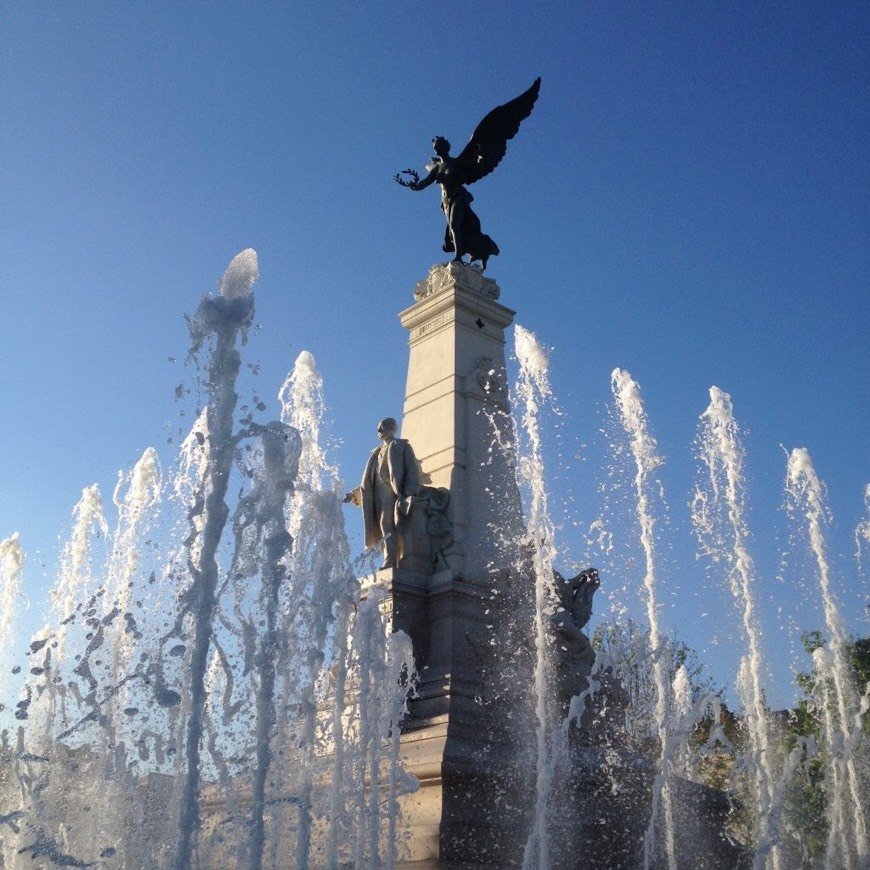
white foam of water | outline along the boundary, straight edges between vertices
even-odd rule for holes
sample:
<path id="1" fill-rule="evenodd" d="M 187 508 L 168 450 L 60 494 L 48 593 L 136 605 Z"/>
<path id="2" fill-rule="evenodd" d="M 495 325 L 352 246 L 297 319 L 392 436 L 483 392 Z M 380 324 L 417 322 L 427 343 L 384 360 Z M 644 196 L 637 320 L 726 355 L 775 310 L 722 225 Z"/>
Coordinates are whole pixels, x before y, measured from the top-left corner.
<path id="1" fill-rule="evenodd" d="M 774 870 L 780 866 L 780 851 L 774 847 L 779 833 L 771 829 L 773 784 L 775 777 L 767 714 L 761 680 L 764 667 L 761 629 L 757 614 L 754 588 L 756 584 L 755 566 L 749 551 L 749 531 L 745 517 L 745 498 L 744 453 L 730 395 L 714 386 L 710 388 L 710 404 L 700 418 L 697 441 L 698 453 L 706 468 L 706 481 L 698 481 L 692 512 L 693 525 L 703 554 L 727 566 L 727 578 L 732 595 L 742 615 L 742 626 L 747 652 L 741 665 L 737 686 L 742 705 L 748 740 L 748 757 L 742 763 L 752 771 L 756 848 L 753 866 L 757 869 L 768 865 Z"/>
<path id="2" fill-rule="evenodd" d="M 397 679 L 399 670 L 404 664 L 409 674 L 413 673 L 410 638 L 400 632 L 388 635 L 382 607 L 387 595 L 386 588 L 377 584 L 369 587 L 366 600 L 360 603 L 353 630 L 352 648 L 352 666 L 358 688 L 358 701 L 350 731 L 357 732 L 352 754 L 345 759 L 351 793 L 350 798 L 355 826 L 353 867 L 394 867 L 396 858 L 395 841 L 397 798 L 402 791 L 414 790 L 417 786 L 413 778 L 400 778 L 395 772 L 384 781 L 384 773 L 391 760 L 397 761 L 398 746 L 394 743 L 404 712 L 405 691 Z M 384 726 L 388 724 L 395 739 L 387 744 L 384 740 Z M 386 842 L 387 849 L 382 852 L 380 844 L 385 833 L 393 840 Z"/>
<path id="3" fill-rule="evenodd" d="M 0 541 L 0 655 L 10 646 L 13 638 L 13 626 L 19 607 L 23 602 L 22 574 L 25 560 L 25 555 L 19 540 L 19 536 L 16 531 L 9 537 Z M 5 676 L 5 668 L 0 674 L 0 690 L 2 690 Z"/>
<path id="4" fill-rule="evenodd" d="M 63 549 L 59 579 L 51 593 L 52 602 L 62 621 L 70 616 L 78 602 L 93 590 L 95 579 L 92 572 L 92 542 L 95 537 L 108 535 L 108 525 L 104 515 L 101 492 L 98 486 L 94 484 L 83 489 L 81 497 L 73 510 L 74 526 L 69 540 Z"/>
<path id="5" fill-rule="evenodd" d="M 243 298 L 250 295 L 253 285 L 259 277 L 257 254 L 254 250 L 249 248 L 236 255 L 227 268 L 219 283 L 219 294 L 225 298 Z"/>
<path id="6" fill-rule="evenodd" d="M 643 580 L 653 659 L 653 670 L 656 688 L 656 707 L 655 720 L 662 751 L 661 767 L 654 783 L 652 813 L 645 840 L 645 869 L 652 864 L 660 811 L 664 817 L 664 829 L 669 868 L 676 870 L 675 847 L 671 805 L 668 787 L 668 753 L 669 741 L 668 728 L 670 684 L 663 655 L 664 644 L 659 625 L 659 608 L 656 584 L 655 527 L 656 522 L 650 493 L 653 482 L 651 475 L 664 461 L 658 454 L 655 440 L 650 433 L 639 386 L 626 371 L 615 369 L 612 374 L 612 390 L 621 421 L 627 435 L 635 469 L 634 481 L 637 517 L 640 529 L 640 538 L 645 558 L 645 572 Z"/>
<path id="7" fill-rule="evenodd" d="M 302 438 L 303 448 L 300 460 L 298 487 L 303 490 L 315 490 L 323 487 L 324 479 L 331 479 L 337 476 L 337 470 L 327 460 L 326 450 L 321 442 L 321 432 L 325 410 L 323 381 L 313 355 L 307 351 L 302 351 L 298 356 L 291 371 L 279 391 L 278 398 L 282 406 L 281 420 L 298 430 Z"/>
<path id="8" fill-rule="evenodd" d="M 294 656 L 285 658 L 281 675 L 287 688 L 292 685 L 302 711 L 302 755 L 299 788 L 299 809 L 295 863 L 300 869 L 308 866 L 314 820 L 313 803 L 317 716 L 317 686 L 327 649 L 336 636 L 346 637 L 350 610 L 346 605 L 355 599 L 357 588 L 350 571 L 349 552 L 340 505 L 341 485 L 334 467 L 329 464 L 320 436 L 324 414 L 323 384 L 313 355 L 303 350 L 277 395 L 282 406 L 282 420 L 301 435 L 301 449 L 295 493 L 289 505 L 288 526 L 295 542 L 289 560 L 291 587 L 285 610 L 290 619 L 285 619 L 284 629 L 293 639 Z M 333 729 L 334 752 L 343 764 L 344 736 L 340 726 L 342 712 L 335 711 L 339 724 L 338 730 Z M 340 836 L 337 820 L 332 820 L 327 849 L 336 861 Z M 343 706 L 344 673 L 339 687 Z M 336 804 L 339 797 L 333 793 L 331 801 Z"/>
<path id="9" fill-rule="evenodd" d="M 22 575 L 25 559 L 25 553 L 20 543 L 18 531 L 0 542 L 0 602 L 2 602 L 2 611 L 0 611 L 0 647 L 4 646 L 9 639 L 14 615 L 19 600 L 23 598 Z"/>
<path id="10" fill-rule="evenodd" d="M 113 545 L 104 599 L 104 612 L 115 606 L 126 613 L 130 605 L 136 571 L 139 567 L 143 549 L 143 541 L 152 520 L 151 512 L 159 509 L 162 489 L 162 478 L 159 460 L 156 450 L 149 446 L 128 474 L 121 474 L 113 496 L 118 515 L 117 527 L 113 537 Z M 123 667 L 121 659 L 117 657 L 115 670 L 118 674 Z M 117 647 L 130 647 L 129 643 L 120 642 Z M 127 649 L 128 657 L 131 650 Z"/>
<path id="11" fill-rule="evenodd" d="M 547 353 L 532 333 L 517 325 L 515 329 L 515 349 L 520 368 L 516 389 L 517 406 L 528 445 L 527 452 L 519 457 L 518 474 L 530 496 L 527 524 L 528 543 L 531 550 L 535 580 L 535 605 L 534 628 L 536 654 L 534 679 L 535 685 L 537 758 L 536 805 L 533 826 L 524 853 L 523 870 L 545 870 L 549 867 L 547 809 L 552 782 L 552 765 L 550 759 L 548 711 L 548 693 L 552 684 L 547 627 L 551 604 L 555 597 L 553 586 L 554 530 L 547 511 L 547 497 L 545 488 L 539 418 L 542 404 L 552 399 L 548 376 L 548 362 Z"/>
<path id="12" fill-rule="evenodd" d="M 108 525 L 104 515 L 101 492 L 95 484 L 83 489 L 81 497 L 73 509 L 74 525 L 69 539 L 62 549 L 60 570 L 57 581 L 51 592 L 52 606 L 59 626 L 54 634 L 52 643 L 45 647 L 44 667 L 46 672 L 53 672 L 54 678 L 49 683 L 44 707 L 45 723 L 45 740 L 49 739 L 59 704 L 61 720 L 76 719 L 80 711 L 77 698 L 70 698 L 64 688 L 67 677 L 62 670 L 70 668 L 71 662 L 64 660 L 68 637 L 73 631 L 80 636 L 85 631 L 81 615 L 76 621 L 76 611 L 95 592 L 97 581 L 94 571 L 94 544 L 101 538 L 105 541 L 108 536 Z M 53 634 L 47 625 L 43 635 L 47 638 Z"/>
<path id="13" fill-rule="evenodd" d="M 674 773 L 688 779 L 692 776 L 688 739 L 694 720 L 691 715 L 692 711 L 691 683 L 686 669 L 681 665 L 677 669 L 673 680 L 672 689 L 671 733 L 678 736 L 674 743 L 671 765 Z M 682 723 L 691 723 L 688 727 Z"/>
<path id="14" fill-rule="evenodd" d="M 858 565 L 860 571 L 863 567 L 865 549 L 870 549 L 870 484 L 866 484 L 864 491 L 864 501 L 866 512 L 866 517 L 857 523 L 854 535 L 856 547 L 856 558 Z M 868 616 L 870 616 L 870 599 L 867 603 L 868 611 Z"/>
<path id="15" fill-rule="evenodd" d="M 850 679 L 845 653 L 848 639 L 832 587 L 831 569 L 827 558 L 824 528 L 831 518 L 826 502 L 826 490 L 814 467 L 809 452 L 804 448 L 794 448 L 788 458 L 786 488 L 790 512 L 807 528 L 810 549 L 815 559 L 830 645 L 815 650 L 814 662 L 823 699 L 822 722 L 827 745 L 826 764 L 829 830 L 825 866 L 831 870 L 839 868 L 865 867 L 870 859 L 867 825 L 862 806 L 861 786 L 854 753 L 861 734 L 860 701 Z"/>

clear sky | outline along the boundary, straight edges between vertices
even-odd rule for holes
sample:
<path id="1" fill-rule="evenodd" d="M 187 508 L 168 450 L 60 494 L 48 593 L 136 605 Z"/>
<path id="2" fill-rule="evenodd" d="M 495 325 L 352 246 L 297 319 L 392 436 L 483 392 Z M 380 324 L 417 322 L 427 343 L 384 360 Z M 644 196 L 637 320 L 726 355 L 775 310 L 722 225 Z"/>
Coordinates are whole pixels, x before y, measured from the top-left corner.
<path id="1" fill-rule="evenodd" d="M 98 482 L 109 505 L 116 476 L 153 444 L 168 467 L 174 452 L 167 440 L 186 424 L 174 388 L 193 384 L 185 320 L 237 252 L 251 246 L 258 251 L 257 320 L 244 360 L 261 368 L 254 384 L 275 418 L 277 390 L 301 349 L 313 352 L 324 377 L 336 458 L 348 483 L 355 484 L 381 416 L 400 415 L 408 345 L 395 314 L 412 303 L 411 290 L 441 254 L 442 220 L 435 188 L 414 194 L 391 182 L 398 169 L 426 166 L 432 135 L 445 135 L 458 151 L 485 112 L 543 78 L 540 100 L 498 170 L 473 188 L 476 210 L 503 252 L 488 267 L 518 320 L 552 348 L 551 377 L 563 416 L 550 425 L 554 512 L 561 523 L 561 562 L 599 563 L 604 583 L 597 609 L 607 610 L 631 562 L 604 559 L 586 545 L 584 530 L 601 512 L 606 486 L 605 420 L 613 368 L 625 368 L 641 383 L 653 433 L 666 460 L 660 474 L 670 509 L 662 577 L 666 619 L 729 679 L 733 662 L 707 612 L 720 609 L 712 580 L 695 564 L 686 510 L 696 472 L 691 443 L 712 384 L 730 392 L 746 439 L 752 529 L 769 655 L 786 674 L 792 649 L 786 610 L 805 628 L 821 627 L 816 598 L 781 559 L 790 535 L 781 507 L 786 448 L 807 447 L 830 492 L 833 580 L 851 631 L 865 635 L 868 577 L 855 564 L 854 528 L 867 514 L 863 489 L 870 480 L 870 9 L 866 3 L 564 2 L 467 2 L 434 4 L 240 3 L 5 3 L 0 18 L 0 286 L 3 302 L 0 397 L 0 539 L 18 530 L 28 558 L 24 574 L 34 622 L 38 623 L 73 507 L 85 485 Z"/>

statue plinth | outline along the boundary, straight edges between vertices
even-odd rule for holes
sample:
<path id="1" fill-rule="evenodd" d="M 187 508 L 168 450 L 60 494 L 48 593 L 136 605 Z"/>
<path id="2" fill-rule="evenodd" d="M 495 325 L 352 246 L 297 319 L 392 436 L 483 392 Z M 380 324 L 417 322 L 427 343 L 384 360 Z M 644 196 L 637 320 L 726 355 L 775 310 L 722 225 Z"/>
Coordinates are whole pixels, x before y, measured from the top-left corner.
<path id="1" fill-rule="evenodd" d="M 520 648 L 531 648 L 504 625 L 514 619 L 532 625 L 517 588 L 533 586 L 516 580 L 517 546 L 523 528 L 505 367 L 505 329 L 513 323 L 514 312 L 500 303 L 497 283 L 469 265 L 453 262 L 433 267 L 415 289 L 415 304 L 398 316 L 409 333 L 409 363 L 401 432 L 419 462 L 421 485 L 396 533 L 401 534 L 398 567 L 379 570 L 361 580 L 363 598 L 375 582 L 387 591 L 380 604 L 394 628 L 411 636 L 417 670 L 415 690 L 408 702 L 411 715 L 402 728 L 402 758 L 406 769 L 420 780 L 420 790 L 403 798 L 403 861 L 476 860 L 490 866 L 509 867 L 523 850 L 534 779 L 531 767 L 517 758 L 530 744 L 515 731 L 519 718 L 517 695 L 527 692 L 532 679 L 505 675 L 504 662 Z"/>
<path id="2" fill-rule="evenodd" d="M 471 292 L 477 293 L 493 300 L 497 300 L 500 296 L 500 289 L 495 280 L 484 276 L 482 272 L 476 268 L 454 260 L 442 265 L 436 265 L 430 268 L 429 275 L 416 285 L 413 294 L 416 301 L 420 302 L 428 297 L 458 286 Z"/>
<path id="3" fill-rule="evenodd" d="M 420 484 L 403 527 L 398 567 L 377 571 L 362 584 L 379 583 L 387 590 L 381 605 L 395 628 L 411 636 L 417 670 L 416 688 L 408 700 L 410 716 L 402 725 L 401 756 L 405 769 L 417 777 L 421 788 L 401 797 L 400 861 L 426 868 L 466 866 L 503 870 L 522 867 L 524 849 L 535 820 L 536 747 L 535 710 L 534 574 L 523 536 L 520 496 L 515 474 L 515 446 L 505 374 L 505 331 L 515 314 L 499 302 L 498 285 L 472 267 L 456 262 L 434 267 L 415 290 L 416 303 L 399 315 L 409 334 L 409 363 L 402 430 L 421 466 Z M 632 867 L 643 863 L 644 834 L 657 769 L 620 748 L 619 690 L 602 676 L 603 692 L 570 731 L 564 765 L 553 771 L 554 793 L 566 815 L 549 820 L 551 866 Z M 547 719 L 561 721 L 571 700 L 586 688 L 594 653 L 583 630 L 589 616 L 598 575 L 591 569 L 569 579 L 555 574 L 547 631 L 553 645 Z M 704 866 L 737 866 L 734 850 L 720 835 L 727 806 L 712 793 L 687 783 L 675 800 L 675 816 L 694 839 L 679 863 L 694 866 L 695 851 L 704 857 Z"/>
<path id="4" fill-rule="evenodd" d="M 452 543 L 444 552 L 445 565 L 464 578 L 483 578 L 505 567 L 505 554 L 498 537 L 515 537 L 522 528 L 520 498 L 513 467 L 512 432 L 505 367 L 505 329 L 512 324 L 515 312 L 498 302 L 499 286 L 474 268 L 456 261 L 431 268 L 428 278 L 418 284 L 415 292 L 416 304 L 400 313 L 400 322 L 409 332 L 410 354 L 401 434 L 413 444 L 426 480 L 450 493 L 448 516 L 452 526 Z"/>

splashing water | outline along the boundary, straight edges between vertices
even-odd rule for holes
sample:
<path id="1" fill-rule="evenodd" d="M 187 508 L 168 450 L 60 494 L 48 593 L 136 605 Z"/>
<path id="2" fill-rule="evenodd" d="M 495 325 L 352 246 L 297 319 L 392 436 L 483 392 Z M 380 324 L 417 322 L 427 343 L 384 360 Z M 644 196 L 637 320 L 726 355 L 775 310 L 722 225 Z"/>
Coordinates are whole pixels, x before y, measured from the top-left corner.
<path id="1" fill-rule="evenodd" d="M 748 548 L 749 531 L 745 519 L 744 453 L 735 419 L 730 395 L 714 386 L 710 390 L 710 404 L 701 416 L 696 444 L 698 453 L 706 468 L 706 489 L 702 480 L 698 483 L 692 507 L 692 522 L 704 555 L 728 566 L 727 577 L 733 597 L 741 612 L 743 631 L 748 652 L 741 663 L 737 689 L 743 706 L 748 742 L 748 757 L 744 762 L 752 771 L 754 783 L 755 854 L 753 868 L 781 867 L 779 851 L 775 846 L 778 833 L 769 826 L 773 817 L 772 792 L 775 775 L 772 769 L 773 757 L 761 678 L 763 672 L 762 635 L 756 611 L 754 587 L 756 581 L 754 563 Z"/>
<path id="2" fill-rule="evenodd" d="M 654 784 L 651 819 L 645 839 L 644 864 L 646 869 L 652 864 L 660 812 L 664 819 L 664 830 L 669 868 L 676 870 L 676 858 L 671 806 L 668 784 L 668 749 L 670 745 L 668 733 L 669 701 L 670 684 L 663 656 L 664 644 L 659 625 L 659 607 L 657 599 L 655 547 L 655 522 L 651 502 L 651 474 L 664 462 L 657 454 L 657 445 L 649 430 L 639 386 L 626 371 L 615 369 L 612 374 L 612 390 L 622 424 L 629 439 L 635 470 L 636 513 L 640 529 L 640 538 L 645 557 L 644 586 L 653 660 L 653 670 L 656 689 L 656 705 L 655 720 L 662 751 L 661 767 Z"/>
<path id="3" fill-rule="evenodd" d="M 826 856 L 826 868 L 864 868 L 870 860 L 867 826 L 862 806 L 862 790 L 855 754 L 861 733 L 861 705 L 854 687 L 850 681 L 845 652 L 848 639 L 833 591 L 823 528 L 830 519 L 824 485 L 817 474 L 808 451 L 797 447 L 789 455 L 786 484 L 789 512 L 805 524 L 811 551 L 815 559 L 830 645 L 815 650 L 813 655 L 823 697 L 822 714 L 823 736 L 826 743 L 825 772 L 828 795 L 828 817 L 829 825 Z"/>
<path id="4" fill-rule="evenodd" d="M 104 514 L 101 494 L 98 486 L 95 484 L 83 489 L 81 498 L 73 510 L 74 521 L 74 529 L 61 557 L 61 569 L 59 581 L 52 591 L 52 604 L 63 622 L 70 616 L 79 600 L 91 590 L 95 584 L 92 560 L 92 545 L 94 540 L 100 536 L 104 537 L 108 535 L 108 526 Z"/>
<path id="5" fill-rule="evenodd" d="M 857 523 L 854 535 L 856 548 L 856 558 L 860 572 L 863 568 L 864 556 L 865 549 L 870 548 L 870 484 L 867 484 L 864 491 L 864 501 L 867 517 Z M 867 603 L 868 611 L 868 616 L 870 616 L 870 599 Z"/>
<path id="6" fill-rule="evenodd" d="M 17 532 L 0 542 L 0 653 L 1 655 L 12 642 L 12 630 L 19 603 L 23 600 L 22 577 L 25 555 L 19 541 L 19 536 Z M 3 687 L 3 675 L 0 671 L 0 691 Z"/>
<path id="7" fill-rule="evenodd" d="M 206 356 L 208 399 L 167 473 L 151 448 L 120 478 L 112 500 L 118 523 L 109 526 L 98 487 L 84 489 L 53 594 L 51 619 L 32 643 L 17 732 L 0 744 L 0 864 L 18 870 L 35 865 L 123 867 L 343 867 L 395 867 L 401 852 L 400 797 L 418 786 L 400 765 L 401 723 L 414 666 L 408 637 L 389 633 L 387 590 L 369 584 L 361 601 L 357 577 L 370 571 L 351 564 L 340 504 L 343 488 L 321 442 L 324 413 L 323 383 L 312 355 L 301 353 L 280 392 L 281 419 L 261 426 L 250 414 L 237 420 L 239 353 L 253 319 L 257 256 L 249 249 L 235 258 L 219 283 L 219 296 L 205 296 L 190 323 L 192 357 Z M 802 737 L 778 769 L 762 770 L 767 752 L 762 731 L 761 637 L 752 594 L 756 580 L 744 510 L 743 455 L 727 394 L 713 389 L 698 441 L 709 479 L 696 498 L 697 524 L 707 554 L 725 561 L 747 644 L 738 679 L 748 735 L 747 762 L 758 793 L 755 867 L 776 866 L 775 834 L 788 823 L 786 794 L 801 771 L 825 758 L 830 826 L 826 865 L 830 870 L 867 864 L 866 827 L 856 795 L 861 786 L 856 763 L 859 717 L 869 706 L 844 677 L 843 647 L 847 639 L 834 601 L 824 547 L 824 490 L 804 452 L 796 451 L 788 468 L 794 511 L 808 527 L 832 642 L 814 655 L 824 701 L 822 746 Z M 541 416 L 551 402 L 548 353 L 531 333 L 517 326 L 519 432 L 526 445 L 517 467 L 530 508 L 523 577 L 532 565 L 535 577 L 534 622 L 536 793 L 523 865 L 531 869 L 558 865 L 561 759 L 573 759 L 576 724 L 604 678 L 600 656 L 585 691 L 571 700 L 568 715 L 556 723 L 548 696 L 554 671 L 548 629 L 556 548 L 544 482 Z M 645 863 L 676 864 L 672 819 L 681 809 L 678 777 L 692 778 L 702 755 L 727 745 L 722 714 L 710 696 L 693 701 L 687 673 L 679 668 L 671 684 L 663 654 L 667 641 L 659 625 L 655 472 L 661 464 L 636 382 L 618 368 L 611 379 L 615 405 L 629 442 L 622 455 L 633 463 L 633 503 L 646 562 L 642 587 L 650 624 L 641 655 L 653 659 L 655 724 L 662 751 L 644 846 Z M 0 644 L 7 643 L 13 604 L 19 600 L 24 553 L 15 535 L 0 544 Z M 614 548 L 612 532 L 601 520 L 589 529 L 606 553 Z M 620 785 L 615 752 L 599 771 L 615 790 Z M 870 542 L 870 518 L 855 530 L 858 561 Z M 702 713 L 711 730 L 704 747 L 691 748 Z"/>
<path id="8" fill-rule="evenodd" d="M 219 295 L 226 299 L 235 299 L 248 300 L 251 295 L 253 285 L 259 277 L 257 254 L 254 250 L 249 248 L 236 255 L 228 266 L 219 282 Z"/>
<path id="9" fill-rule="evenodd" d="M 108 525 L 104 516 L 101 492 L 96 484 L 85 488 L 73 511 L 74 526 L 69 540 L 63 549 L 58 581 L 51 593 L 52 609 L 60 625 L 54 633 L 46 624 L 37 647 L 31 643 L 31 652 L 45 652 L 42 664 L 30 672 L 37 677 L 54 672 L 57 678 L 48 685 L 41 707 L 33 711 L 37 719 L 43 717 L 46 742 L 59 717 L 61 723 L 78 720 L 88 714 L 87 707 L 93 703 L 93 695 L 86 696 L 84 705 L 79 695 L 70 697 L 64 689 L 61 674 L 71 666 L 63 656 L 71 634 L 80 636 L 89 628 L 94 626 L 93 595 L 97 581 L 94 571 L 94 545 L 101 537 L 104 541 L 108 534 Z M 82 607 L 82 601 L 87 601 L 91 607 Z"/>
<path id="10" fill-rule="evenodd" d="M 155 451 L 149 449 L 115 487 L 116 529 L 110 536 L 98 487 L 87 487 L 75 510 L 75 523 L 54 590 L 52 619 L 31 645 L 32 665 L 18 711 L 19 727 L 15 746 L 3 740 L 0 783 L 0 844 L 3 866 L 18 869 L 40 860 L 59 865 L 120 867 L 281 866 L 295 853 L 297 867 L 338 867 L 358 853 L 365 866 L 393 866 L 397 859 L 399 796 L 417 787 L 399 762 L 399 739 L 408 681 L 414 669 L 407 637 L 389 634 L 377 591 L 360 605 L 341 514 L 340 484 L 318 441 L 323 407 L 322 388 L 312 356 L 302 354 L 282 396 L 285 419 L 262 425 L 248 416 L 235 424 L 237 346 L 252 321 L 256 255 L 248 250 L 231 262 L 216 297 L 205 296 L 190 323 L 192 357 L 208 346 L 208 402 L 182 445 L 175 470 L 164 477 Z M 23 557 L 15 537 L 2 545 L 4 590 L 13 598 Z M 365 807 L 365 840 L 348 820 Z M 233 510 L 227 498 L 237 484 L 240 495 Z M 106 556 L 100 559 L 94 543 L 106 539 Z"/>
<path id="11" fill-rule="evenodd" d="M 382 605 L 386 598 L 386 589 L 378 585 L 369 587 L 367 599 L 359 606 L 351 644 L 353 655 L 351 665 L 359 700 L 352 726 L 356 733 L 358 749 L 353 763 L 346 768 L 355 832 L 352 867 L 378 867 L 381 855 L 382 821 L 386 815 L 388 821 L 385 863 L 388 868 L 394 867 L 396 857 L 396 800 L 401 791 L 415 790 L 417 784 L 406 779 L 400 783 L 397 765 L 393 764 L 384 796 L 382 766 L 398 759 L 398 724 L 404 704 L 405 692 L 397 690 L 396 667 L 413 670 L 410 639 L 402 632 L 387 635 Z M 382 725 L 385 720 L 393 723 L 392 738 L 385 754 Z"/>
<path id="12" fill-rule="evenodd" d="M 286 697 L 295 696 L 303 714 L 298 828 L 296 854 L 297 867 L 308 867 L 311 845 L 317 716 L 316 686 L 328 639 L 346 635 L 357 589 L 349 564 L 349 554 L 339 505 L 341 485 L 334 467 L 330 466 L 320 440 L 324 412 L 323 385 L 313 355 L 302 351 L 278 395 L 282 408 L 282 421 L 300 433 L 302 446 L 294 496 L 291 500 L 287 526 L 294 539 L 294 547 L 289 559 L 289 573 L 293 581 L 284 608 L 285 618 L 281 629 L 293 640 L 280 668 Z M 343 753 L 343 735 L 340 729 L 332 733 L 333 751 L 338 759 Z M 338 820 L 332 816 L 330 860 L 334 862 L 337 845 Z M 336 681 L 336 704 L 344 706 L 344 672 L 340 681 Z M 339 601 L 333 626 L 332 604 Z M 283 716 L 282 727 L 286 730 L 290 723 Z M 331 803 L 337 802 L 341 795 L 333 793 Z"/>
<path id="13" fill-rule="evenodd" d="M 108 614 L 113 606 L 124 612 L 127 626 L 134 605 L 132 598 L 135 577 L 140 566 L 144 539 L 151 527 L 160 504 L 162 481 L 159 459 L 155 449 L 148 447 L 128 475 L 120 475 L 113 497 L 118 516 L 117 528 L 114 534 L 103 603 L 104 613 Z M 124 631 L 114 645 L 113 671 L 117 674 L 126 670 L 135 651 L 133 641 L 135 632 Z"/>
<path id="14" fill-rule="evenodd" d="M 687 778 L 691 775 L 691 763 L 688 745 L 688 737 L 695 722 L 692 712 L 691 684 L 686 668 L 681 665 L 677 668 L 672 684 L 672 701 L 671 722 L 676 723 L 676 727 L 671 728 L 674 749 L 671 755 L 673 772 L 677 775 Z"/>
<path id="15" fill-rule="evenodd" d="M 297 484 L 301 490 L 312 490 L 322 487 L 324 478 L 334 481 L 337 476 L 337 469 L 328 463 L 325 449 L 321 444 L 321 431 L 325 411 L 323 382 L 313 355 L 307 351 L 302 351 L 298 356 L 290 373 L 278 393 L 278 398 L 282 408 L 281 420 L 301 432 L 303 447 Z"/>
<path id="16" fill-rule="evenodd" d="M 528 452 L 518 462 L 518 476 L 530 495 L 529 514 L 527 524 L 528 544 L 531 550 L 535 582 L 535 602 L 534 629 L 536 655 L 534 676 L 536 707 L 537 772 L 536 783 L 536 807 L 532 832 L 526 845 L 523 864 L 524 870 L 549 868 L 549 850 L 547 826 L 547 805 L 550 793 L 552 768 L 549 757 L 548 734 L 548 689 L 552 682 L 546 626 L 554 593 L 553 586 L 554 530 L 547 512 L 547 498 L 545 490 L 541 440 L 538 417 L 542 404 L 552 399 L 548 378 L 548 360 L 546 352 L 532 333 L 517 325 L 515 329 L 515 346 L 520 368 L 516 391 L 522 426 L 528 441 Z"/>
<path id="17" fill-rule="evenodd" d="M 235 409 L 238 397 L 234 389 L 242 358 L 234 345 L 240 332 L 244 340 L 245 331 L 253 320 L 254 304 L 251 288 L 258 277 L 256 255 L 248 250 L 236 256 L 221 279 L 219 297 L 204 296 L 196 314 L 189 322 L 192 344 L 190 353 L 195 356 L 206 339 L 214 335 L 215 345 L 209 365 L 208 440 L 208 463 L 195 508 L 201 548 L 196 561 L 190 560 L 191 586 L 186 594 L 192 623 L 192 641 L 188 666 L 190 699 L 187 717 L 186 750 L 186 773 L 180 807 L 178 845 L 173 864 L 176 870 L 186 870 L 191 866 L 194 834 L 200 823 L 198 794 L 200 778 L 200 756 L 206 700 L 206 675 L 213 630 L 212 621 L 215 608 L 219 571 L 217 552 L 229 512 L 225 499 L 233 466 L 236 438 L 233 431 Z M 255 816 L 262 813 L 262 804 L 254 807 Z"/>

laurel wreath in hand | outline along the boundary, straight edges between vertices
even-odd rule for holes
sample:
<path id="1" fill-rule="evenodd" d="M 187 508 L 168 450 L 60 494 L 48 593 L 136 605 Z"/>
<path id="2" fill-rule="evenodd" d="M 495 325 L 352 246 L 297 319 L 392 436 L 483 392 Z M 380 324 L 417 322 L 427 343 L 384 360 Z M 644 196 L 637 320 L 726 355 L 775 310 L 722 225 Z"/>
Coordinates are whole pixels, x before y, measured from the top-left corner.
<path id="1" fill-rule="evenodd" d="M 404 169 L 401 173 L 397 173 L 394 177 L 394 180 L 400 185 L 406 187 L 412 187 L 419 182 L 419 174 L 412 169 Z M 404 178 L 401 176 L 408 176 L 408 178 Z"/>

